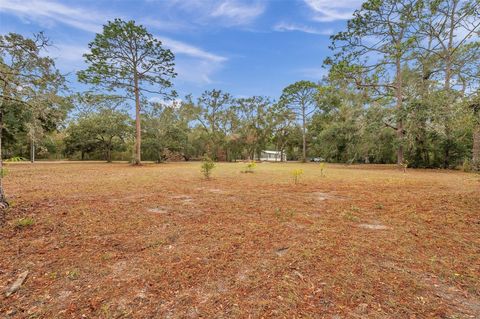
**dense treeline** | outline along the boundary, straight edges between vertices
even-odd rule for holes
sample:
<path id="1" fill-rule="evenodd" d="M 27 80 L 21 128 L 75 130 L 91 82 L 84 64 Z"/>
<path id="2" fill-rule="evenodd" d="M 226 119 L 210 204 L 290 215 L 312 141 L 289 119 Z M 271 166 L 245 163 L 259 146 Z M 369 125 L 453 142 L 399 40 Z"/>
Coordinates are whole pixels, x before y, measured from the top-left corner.
<path id="1" fill-rule="evenodd" d="M 157 161 L 198 159 L 206 155 L 217 160 L 231 161 L 254 158 L 262 150 L 279 150 L 292 160 L 307 160 L 312 157 L 319 157 L 332 162 L 357 163 L 396 163 L 413 167 L 435 167 L 452 168 L 462 165 L 468 169 L 480 169 L 480 41 L 480 4 L 478 0 L 410 1 L 406 0 L 386 1 L 370 0 L 357 10 L 344 31 L 332 36 L 332 55 L 324 62 L 330 74 L 317 82 L 299 81 L 288 86 L 276 97 L 254 96 L 247 98 L 236 98 L 221 90 L 206 91 L 199 97 L 187 96 L 179 100 L 171 86 L 175 75 L 173 53 L 163 47 L 144 27 L 117 19 L 108 23 L 89 45 L 90 53 L 85 55 L 86 69 L 78 73 L 79 81 L 93 86 L 90 92 L 72 93 L 50 59 L 41 53 L 49 43 L 42 33 L 32 40 L 17 34 L 8 34 L 0 37 L 1 130 L 2 158 L 77 159 L 128 160 L 139 164 L 141 159 Z"/>

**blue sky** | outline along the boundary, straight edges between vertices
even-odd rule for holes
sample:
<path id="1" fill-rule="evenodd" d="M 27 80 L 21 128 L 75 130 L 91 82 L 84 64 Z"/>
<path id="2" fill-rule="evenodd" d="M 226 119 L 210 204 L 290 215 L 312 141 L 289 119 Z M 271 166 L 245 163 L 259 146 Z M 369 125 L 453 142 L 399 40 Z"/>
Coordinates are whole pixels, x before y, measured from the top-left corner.
<path id="1" fill-rule="evenodd" d="M 286 85 L 302 79 L 318 81 L 326 71 L 321 68 L 324 58 L 329 55 L 330 35 L 342 30 L 354 10 L 360 6 L 362 1 L 356 0 L 281 0 L 274 1 L 250 0 L 150 0 L 139 1 L 119 0 L 115 1 L 67 0 L 0 0 L 0 23 L 1 33 L 14 32 L 29 35 L 43 30 L 54 45 L 49 51 L 49 55 L 56 58 L 57 66 L 65 73 L 70 73 L 69 80 L 73 89 L 81 89 L 74 74 L 78 70 L 84 68 L 82 54 L 87 51 L 87 44 L 94 38 L 95 32 L 101 32 L 102 26 L 107 21 L 117 17 L 127 20 L 132 19 L 143 25 L 153 34 L 163 41 L 164 45 L 173 51 L 176 57 L 176 69 L 178 76 L 173 83 L 180 96 L 191 93 L 197 96 L 205 90 L 216 88 L 229 92 L 237 97 L 263 95 L 277 98 Z"/>

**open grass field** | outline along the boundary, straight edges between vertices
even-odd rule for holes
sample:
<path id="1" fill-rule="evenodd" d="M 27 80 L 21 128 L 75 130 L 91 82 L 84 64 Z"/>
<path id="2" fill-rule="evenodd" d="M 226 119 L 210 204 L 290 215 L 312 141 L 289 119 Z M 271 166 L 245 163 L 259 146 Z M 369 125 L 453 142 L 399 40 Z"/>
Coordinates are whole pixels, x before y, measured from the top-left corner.
<path id="1" fill-rule="evenodd" d="M 7 216 L 7 224 L 0 229 L 0 318 L 378 318 L 480 318 L 480 176 L 452 171 L 409 170 L 403 173 L 391 167 L 327 165 L 324 178 L 317 164 L 260 163 L 253 174 L 242 173 L 245 163 L 217 164 L 211 180 L 203 180 L 198 163 L 174 163 L 133 167 L 126 164 L 82 163 L 46 164 L 9 164 L 5 186 L 12 203 Z M 19 274 L 27 270 L 29 274 L 21 288 L 7 299 L 4 293 Z M 294 184 L 291 171 L 300 168 L 304 171 L 298 184 Z"/>

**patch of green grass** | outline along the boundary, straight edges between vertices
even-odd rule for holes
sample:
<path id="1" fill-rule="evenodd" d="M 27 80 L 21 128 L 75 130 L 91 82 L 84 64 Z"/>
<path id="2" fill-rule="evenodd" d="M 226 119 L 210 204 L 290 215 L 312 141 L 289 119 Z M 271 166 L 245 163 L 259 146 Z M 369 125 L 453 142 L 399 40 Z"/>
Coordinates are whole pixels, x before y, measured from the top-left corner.
<path id="1" fill-rule="evenodd" d="M 352 205 L 350 209 L 351 209 L 352 212 L 359 212 L 362 210 L 360 208 L 354 205 Z"/>
<path id="2" fill-rule="evenodd" d="M 67 278 L 71 280 L 75 280 L 79 278 L 80 277 L 80 273 L 78 269 L 72 269 L 74 270 L 70 270 L 66 272 L 66 274 Z"/>
<path id="3" fill-rule="evenodd" d="M 53 271 L 46 274 L 51 280 L 56 280 L 58 276 L 58 273 L 55 271 Z"/>
<path id="4" fill-rule="evenodd" d="M 343 217 L 348 220 L 353 222 L 357 222 L 360 221 L 360 218 L 356 216 L 350 211 L 344 211 Z"/>
<path id="5" fill-rule="evenodd" d="M 33 226 L 35 223 L 34 219 L 30 217 L 25 217 L 17 220 L 15 226 L 18 228 L 27 228 Z"/>

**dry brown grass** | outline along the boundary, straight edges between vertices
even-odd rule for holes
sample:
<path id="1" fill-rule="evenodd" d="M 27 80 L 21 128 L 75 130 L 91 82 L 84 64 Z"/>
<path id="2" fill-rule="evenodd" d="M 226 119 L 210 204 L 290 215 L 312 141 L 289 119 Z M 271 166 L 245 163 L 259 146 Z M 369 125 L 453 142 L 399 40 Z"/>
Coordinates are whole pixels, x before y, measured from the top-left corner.
<path id="1" fill-rule="evenodd" d="M 176 163 L 135 167 L 124 164 L 79 163 L 55 164 L 9 164 L 10 173 L 5 182 L 13 206 L 8 212 L 8 223 L 0 229 L 0 318 L 108 318 L 480 318 L 480 176 L 450 171 L 409 170 L 406 174 L 386 166 L 352 166 L 328 165 L 323 179 L 316 164 L 259 164 L 254 174 L 240 174 L 245 164 L 218 164 L 210 181 L 202 180 L 199 163 Z M 29 276 L 21 288 L 7 299 L 4 293 L 20 273 L 29 269 Z M 291 171 L 299 167 L 304 171 L 299 184 L 294 186 Z M 35 223 L 18 228 L 18 219 L 31 216 Z"/>

